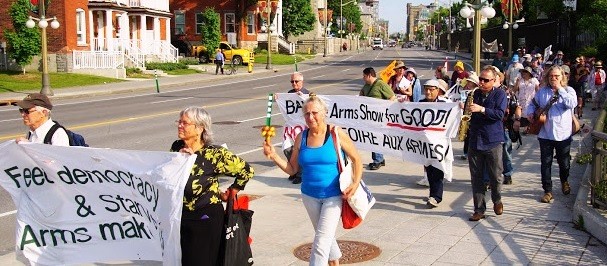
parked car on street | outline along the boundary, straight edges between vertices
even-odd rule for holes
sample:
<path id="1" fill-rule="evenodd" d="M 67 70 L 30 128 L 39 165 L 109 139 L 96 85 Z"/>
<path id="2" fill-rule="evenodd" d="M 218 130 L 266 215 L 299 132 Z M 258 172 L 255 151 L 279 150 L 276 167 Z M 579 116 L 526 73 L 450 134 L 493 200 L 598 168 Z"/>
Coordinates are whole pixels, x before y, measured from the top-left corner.
<path id="1" fill-rule="evenodd" d="M 226 42 L 220 42 L 219 49 L 222 49 L 227 61 L 234 61 L 235 65 L 247 64 L 254 61 L 254 52 L 244 49 L 240 49 L 232 46 Z M 206 63 L 210 62 L 209 55 L 205 46 L 199 45 L 196 46 L 192 46 L 192 55 L 198 58 L 200 63 Z"/>

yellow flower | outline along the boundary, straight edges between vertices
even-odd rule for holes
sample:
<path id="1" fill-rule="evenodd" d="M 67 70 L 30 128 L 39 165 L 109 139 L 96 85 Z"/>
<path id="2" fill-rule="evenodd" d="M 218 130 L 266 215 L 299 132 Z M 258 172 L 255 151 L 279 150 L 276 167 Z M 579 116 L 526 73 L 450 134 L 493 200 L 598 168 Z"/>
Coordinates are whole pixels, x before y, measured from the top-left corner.
<path id="1" fill-rule="evenodd" d="M 216 204 L 220 202 L 221 202 L 219 198 L 215 195 L 213 195 L 210 199 L 210 203 L 212 204 Z"/>
<path id="2" fill-rule="evenodd" d="M 219 184 L 216 182 L 212 182 L 214 183 L 210 186 L 209 190 L 213 192 L 219 193 L 220 192 L 219 188 Z"/>
<path id="3" fill-rule="evenodd" d="M 199 184 L 199 179 L 194 179 L 192 183 L 192 190 L 194 195 L 200 195 L 202 192 L 202 185 Z"/>

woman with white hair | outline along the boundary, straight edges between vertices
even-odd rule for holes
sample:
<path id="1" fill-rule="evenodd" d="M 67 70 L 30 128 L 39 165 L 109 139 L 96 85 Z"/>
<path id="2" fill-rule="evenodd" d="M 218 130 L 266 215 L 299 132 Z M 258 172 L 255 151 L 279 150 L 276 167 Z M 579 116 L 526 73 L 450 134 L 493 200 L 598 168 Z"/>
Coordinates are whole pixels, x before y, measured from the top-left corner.
<path id="1" fill-rule="evenodd" d="M 210 115 L 202 107 L 188 107 L 180 112 L 179 118 L 176 122 L 178 139 L 173 143 L 170 150 L 174 152 L 181 152 L 198 155 L 184 189 L 183 206 L 181 221 L 181 237 L 182 265 L 220 265 L 220 245 L 222 241 L 224 220 L 224 208 L 221 201 L 227 201 L 230 191 L 234 194 L 245 188 L 246 183 L 254 176 L 254 170 L 249 164 L 222 146 L 213 145 L 213 135 L 211 119 Z M 221 191 L 219 185 L 219 175 L 235 177 L 234 183 L 224 192 Z"/>

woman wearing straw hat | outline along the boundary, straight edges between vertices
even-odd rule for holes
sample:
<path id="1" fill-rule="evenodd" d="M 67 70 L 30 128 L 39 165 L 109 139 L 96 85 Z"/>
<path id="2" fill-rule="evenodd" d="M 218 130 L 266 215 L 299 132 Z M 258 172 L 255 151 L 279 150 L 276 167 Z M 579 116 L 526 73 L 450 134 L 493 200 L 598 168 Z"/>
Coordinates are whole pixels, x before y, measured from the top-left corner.
<path id="1" fill-rule="evenodd" d="M 594 69 L 590 73 L 588 77 L 588 84 L 592 94 L 593 106 L 592 111 L 596 110 L 601 107 L 601 103 L 603 102 L 603 97 L 606 78 L 606 72 L 602 68 L 602 61 L 599 60 L 594 63 Z"/>
<path id="2" fill-rule="evenodd" d="M 514 88 L 514 92 L 518 98 L 519 104 L 522 109 L 522 113 L 525 114 L 527 107 L 534 97 L 536 92 L 539 88 L 539 81 L 532 75 L 533 71 L 531 67 L 527 67 L 519 70 L 521 77 L 517 79 Z M 526 127 L 530 124 L 526 117 L 520 117 L 520 127 Z"/>

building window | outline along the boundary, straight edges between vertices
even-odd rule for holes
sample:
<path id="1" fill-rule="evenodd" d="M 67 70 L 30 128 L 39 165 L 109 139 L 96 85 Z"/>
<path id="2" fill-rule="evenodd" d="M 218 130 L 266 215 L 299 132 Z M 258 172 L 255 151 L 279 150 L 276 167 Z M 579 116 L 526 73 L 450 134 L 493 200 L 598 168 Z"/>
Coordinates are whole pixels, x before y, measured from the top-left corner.
<path id="1" fill-rule="evenodd" d="M 174 32 L 176 35 L 185 34 L 185 13 L 182 11 L 175 11 L 175 30 Z"/>
<path id="2" fill-rule="evenodd" d="M 247 15 L 247 34 L 251 35 L 255 34 L 255 19 L 256 17 L 253 12 L 248 12 Z"/>
<path id="3" fill-rule="evenodd" d="M 80 45 L 86 45 L 86 18 L 85 11 L 82 9 L 78 8 L 76 11 L 76 26 L 77 44 Z"/>
<path id="4" fill-rule="evenodd" d="M 197 13 L 196 16 L 196 34 L 201 34 L 202 32 L 202 27 L 204 24 L 204 17 L 202 13 Z"/>
<path id="5" fill-rule="evenodd" d="M 227 13 L 224 15 L 225 27 L 225 33 L 234 33 L 235 31 L 235 14 L 233 13 Z"/>

